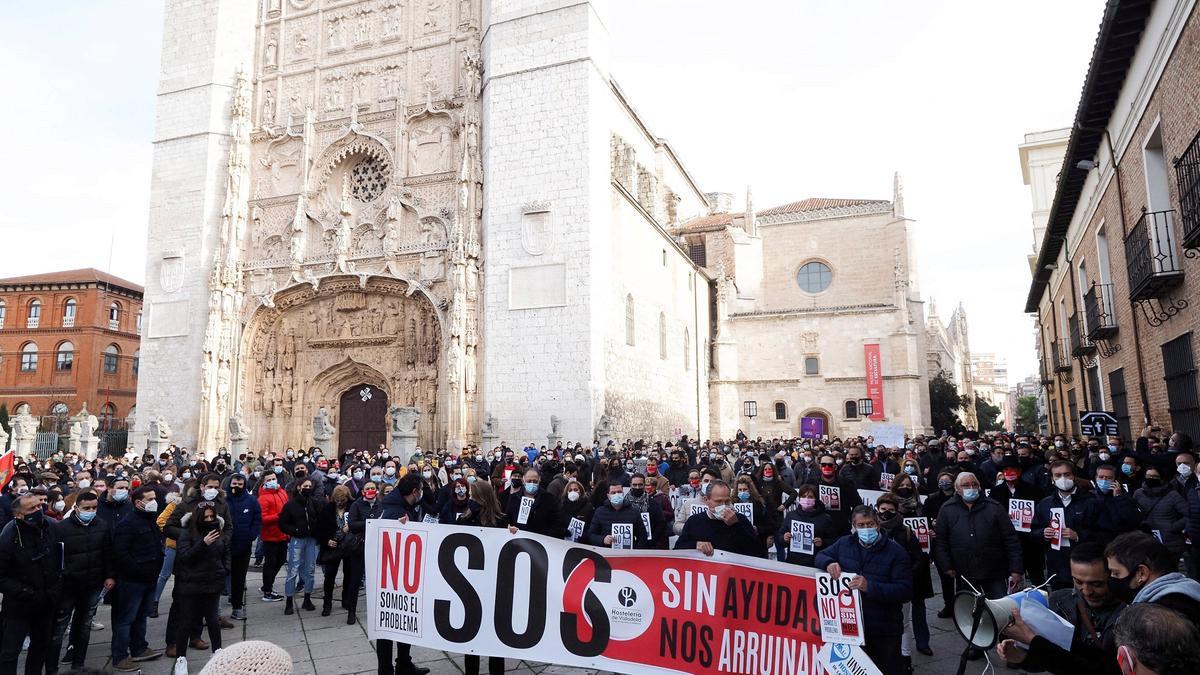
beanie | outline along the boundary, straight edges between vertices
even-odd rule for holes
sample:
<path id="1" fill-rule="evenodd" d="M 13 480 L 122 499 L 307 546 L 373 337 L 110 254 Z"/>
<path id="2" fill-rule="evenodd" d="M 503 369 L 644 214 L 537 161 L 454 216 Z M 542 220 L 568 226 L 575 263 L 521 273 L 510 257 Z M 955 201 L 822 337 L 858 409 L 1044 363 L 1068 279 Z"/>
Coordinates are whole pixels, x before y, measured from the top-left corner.
<path id="1" fill-rule="evenodd" d="M 290 675 L 293 671 L 292 659 L 289 653 L 273 643 L 256 640 L 250 640 L 233 644 L 220 650 L 212 656 L 202 670 L 200 675 Z"/>

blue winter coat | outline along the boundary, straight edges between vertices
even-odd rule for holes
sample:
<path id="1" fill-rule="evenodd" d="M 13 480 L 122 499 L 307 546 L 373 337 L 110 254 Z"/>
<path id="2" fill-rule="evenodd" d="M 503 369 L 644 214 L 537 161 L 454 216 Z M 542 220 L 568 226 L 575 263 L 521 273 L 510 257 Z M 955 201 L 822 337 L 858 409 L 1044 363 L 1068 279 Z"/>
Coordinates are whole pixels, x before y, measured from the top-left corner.
<path id="1" fill-rule="evenodd" d="M 257 498 L 244 491 L 241 495 L 235 496 L 231 494 L 226 498 L 229 514 L 232 521 L 232 532 L 230 540 L 230 552 L 235 555 L 247 551 L 261 533 L 262 527 L 262 510 Z"/>
<path id="2" fill-rule="evenodd" d="M 912 568 L 908 553 L 897 543 L 881 532 L 879 539 L 869 547 L 862 546 L 855 534 L 843 536 L 832 545 L 819 553 L 816 558 L 816 566 L 823 571 L 833 562 L 837 562 L 844 571 L 864 575 L 868 583 L 866 591 L 861 593 L 863 605 L 864 633 L 869 636 L 873 634 L 897 636 L 903 634 L 903 604 L 911 600 L 913 592 Z"/>

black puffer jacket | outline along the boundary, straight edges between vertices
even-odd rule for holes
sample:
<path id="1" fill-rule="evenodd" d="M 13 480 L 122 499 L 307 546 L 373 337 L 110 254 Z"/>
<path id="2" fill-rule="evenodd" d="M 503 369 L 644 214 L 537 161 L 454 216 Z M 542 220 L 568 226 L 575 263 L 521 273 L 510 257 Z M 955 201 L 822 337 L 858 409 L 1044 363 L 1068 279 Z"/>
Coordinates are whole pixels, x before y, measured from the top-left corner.
<path id="1" fill-rule="evenodd" d="M 62 589 L 57 537 L 49 522 L 45 521 L 35 527 L 15 519 L 8 522 L 0 533 L 0 591 L 3 595 L 3 608 L 0 614 L 6 617 L 27 617 L 33 607 L 50 613 L 57 602 Z"/>
<path id="2" fill-rule="evenodd" d="M 969 510 L 960 496 L 955 494 L 941 507 L 936 524 L 932 552 L 939 569 L 945 572 L 951 570 L 962 576 L 975 580 L 1007 578 L 1012 572 L 1023 573 L 1024 565 L 1020 544 L 1008 515 L 996 501 L 981 495 Z"/>
<path id="3" fill-rule="evenodd" d="M 549 492 L 540 490 L 535 494 L 533 506 L 525 524 L 519 523 L 519 516 L 522 497 L 528 496 L 524 491 L 506 496 L 508 500 L 506 512 L 509 523 L 521 530 L 554 537 L 558 520 L 558 501 Z"/>
<path id="4" fill-rule="evenodd" d="M 87 525 L 80 521 L 77 514 L 73 514 L 53 525 L 59 541 L 63 544 L 64 552 L 63 581 L 72 589 L 98 589 L 106 579 L 112 578 L 112 525 L 97 516 Z"/>
<path id="5" fill-rule="evenodd" d="M 195 514 L 187 514 L 180 520 L 182 534 L 177 541 L 174 573 L 176 581 L 175 590 L 179 593 L 187 595 L 219 594 L 223 591 L 226 579 L 231 573 L 231 558 L 229 537 L 223 535 L 211 544 L 205 544 L 203 535 L 191 527 L 190 521 Z M 226 523 L 218 516 L 217 521 L 222 531 Z"/>
<path id="6" fill-rule="evenodd" d="M 284 505 L 279 518 L 279 529 L 285 534 L 294 538 L 313 538 L 318 527 L 318 520 L 320 508 L 320 504 L 315 497 L 304 497 L 294 493 L 288 503 Z"/>
<path id="7" fill-rule="evenodd" d="M 162 533 L 156 522 L 157 513 L 149 513 L 135 509 L 131 514 L 124 517 L 115 526 L 113 532 L 113 557 L 114 577 L 117 581 L 126 580 L 144 583 L 156 582 L 164 557 Z"/>

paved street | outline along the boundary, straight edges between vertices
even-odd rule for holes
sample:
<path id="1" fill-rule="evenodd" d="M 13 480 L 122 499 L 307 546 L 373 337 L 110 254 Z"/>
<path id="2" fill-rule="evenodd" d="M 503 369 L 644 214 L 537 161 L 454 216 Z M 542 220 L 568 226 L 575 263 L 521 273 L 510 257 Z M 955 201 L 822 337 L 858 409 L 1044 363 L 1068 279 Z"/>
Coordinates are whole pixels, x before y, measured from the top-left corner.
<path id="1" fill-rule="evenodd" d="M 364 627 L 365 601 L 360 601 L 359 622 L 353 626 L 345 624 L 345 613 L 335 602 L 333 615 L 321 617 L 319 591 L 313 599 L 319 610 L 311 612 L 300 610 L 293 616 L 283 615 L 283 603 L 263 603 L 258 593 L 251 594 L 248 606 L 249 619 L 222 633 L 227 642 L 249 639 L 266 640 L 281 646 L 292 655 L 296 674 L 342 675 L 375 672 L 376 658 Z M 929 616 L 934 657 L 915 654 L 916 672 L 939 675 L 954 674 L 963 642 L 954 630 L 951 621 L 936 618 L 932 600 L 930 605 L 934 610 Z M 109 607 L 102 606 L 95 617 L 106 626 L 104 630 L 93 632 L 87 665 L 96 668 L 110 667 L 111 613 Z M 415 646 L 412 653 L 416 662 L 430 668 L 433 675 L 457 675 L 462 673 L 462 656 Z M 586 669 L 509 660 L 507 664 L 508 672 L 523 675 L 533 673 L 549 675 L 596 673 Z M 148 631 L 152 648 L 163 648 L 170 593 L 169 585 L 161 606 L 161 617 L 150 620 Z M 144 663 L 142 672 L 148 674 L 170 673 L 174 662 L 164 658 Z M 188 656 L 192 674 L 198 673 L 209 656 L 209 652 L 190 650 Z M 261 584 L 259 571 L 251 570 L 248 586 L 256 591 Z M 969 662 L 967 673 L 976 674 L 983 670 L 985 661 Z M 1022 672 L 1007 669 L 996 663 L 998 673 Z M 282 591 L 282 575 L 276 585 L 276 591 Z M 222 616 L 229 616 L 228 605 L 223 605 Z M 316 577 L 320 589 L 321 576 L 318 570 Z"/>

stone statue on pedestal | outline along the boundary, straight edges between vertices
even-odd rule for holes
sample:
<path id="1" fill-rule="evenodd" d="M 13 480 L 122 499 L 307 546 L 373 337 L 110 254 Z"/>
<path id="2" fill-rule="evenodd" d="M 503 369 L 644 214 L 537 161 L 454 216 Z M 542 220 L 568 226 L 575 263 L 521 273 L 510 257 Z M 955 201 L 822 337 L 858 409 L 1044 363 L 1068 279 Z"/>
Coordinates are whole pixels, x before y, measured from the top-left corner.
<path id="1" fill-rule="evenodd" d="M 421 416 L 421 410 L 416 407 L 393 406 L 389 411 L 391 422 L 391 454 L 404 464 L 408 463 L 413 455 L 418 451 L 417 444 L 417 425 Z"/>
<path id="2" fill-rule="evenodd" d="M 243 453 L 247 452 L 250 435 L 250 429 L 248 424 L 244 420 L 240 412 L 230 416 L 228 421 L 230 444 L 230 450 L 233 456 L 237 456 Z"/>
<path id="3" fill-rule="evenodd" d="M 326 407 L 321 405 L 313 419 L 313 437 L 314 445 L 320 448 L 327 455 L 333 452 L 332 440 L 336 430 L 331 421 L 329 412 Z"/>

